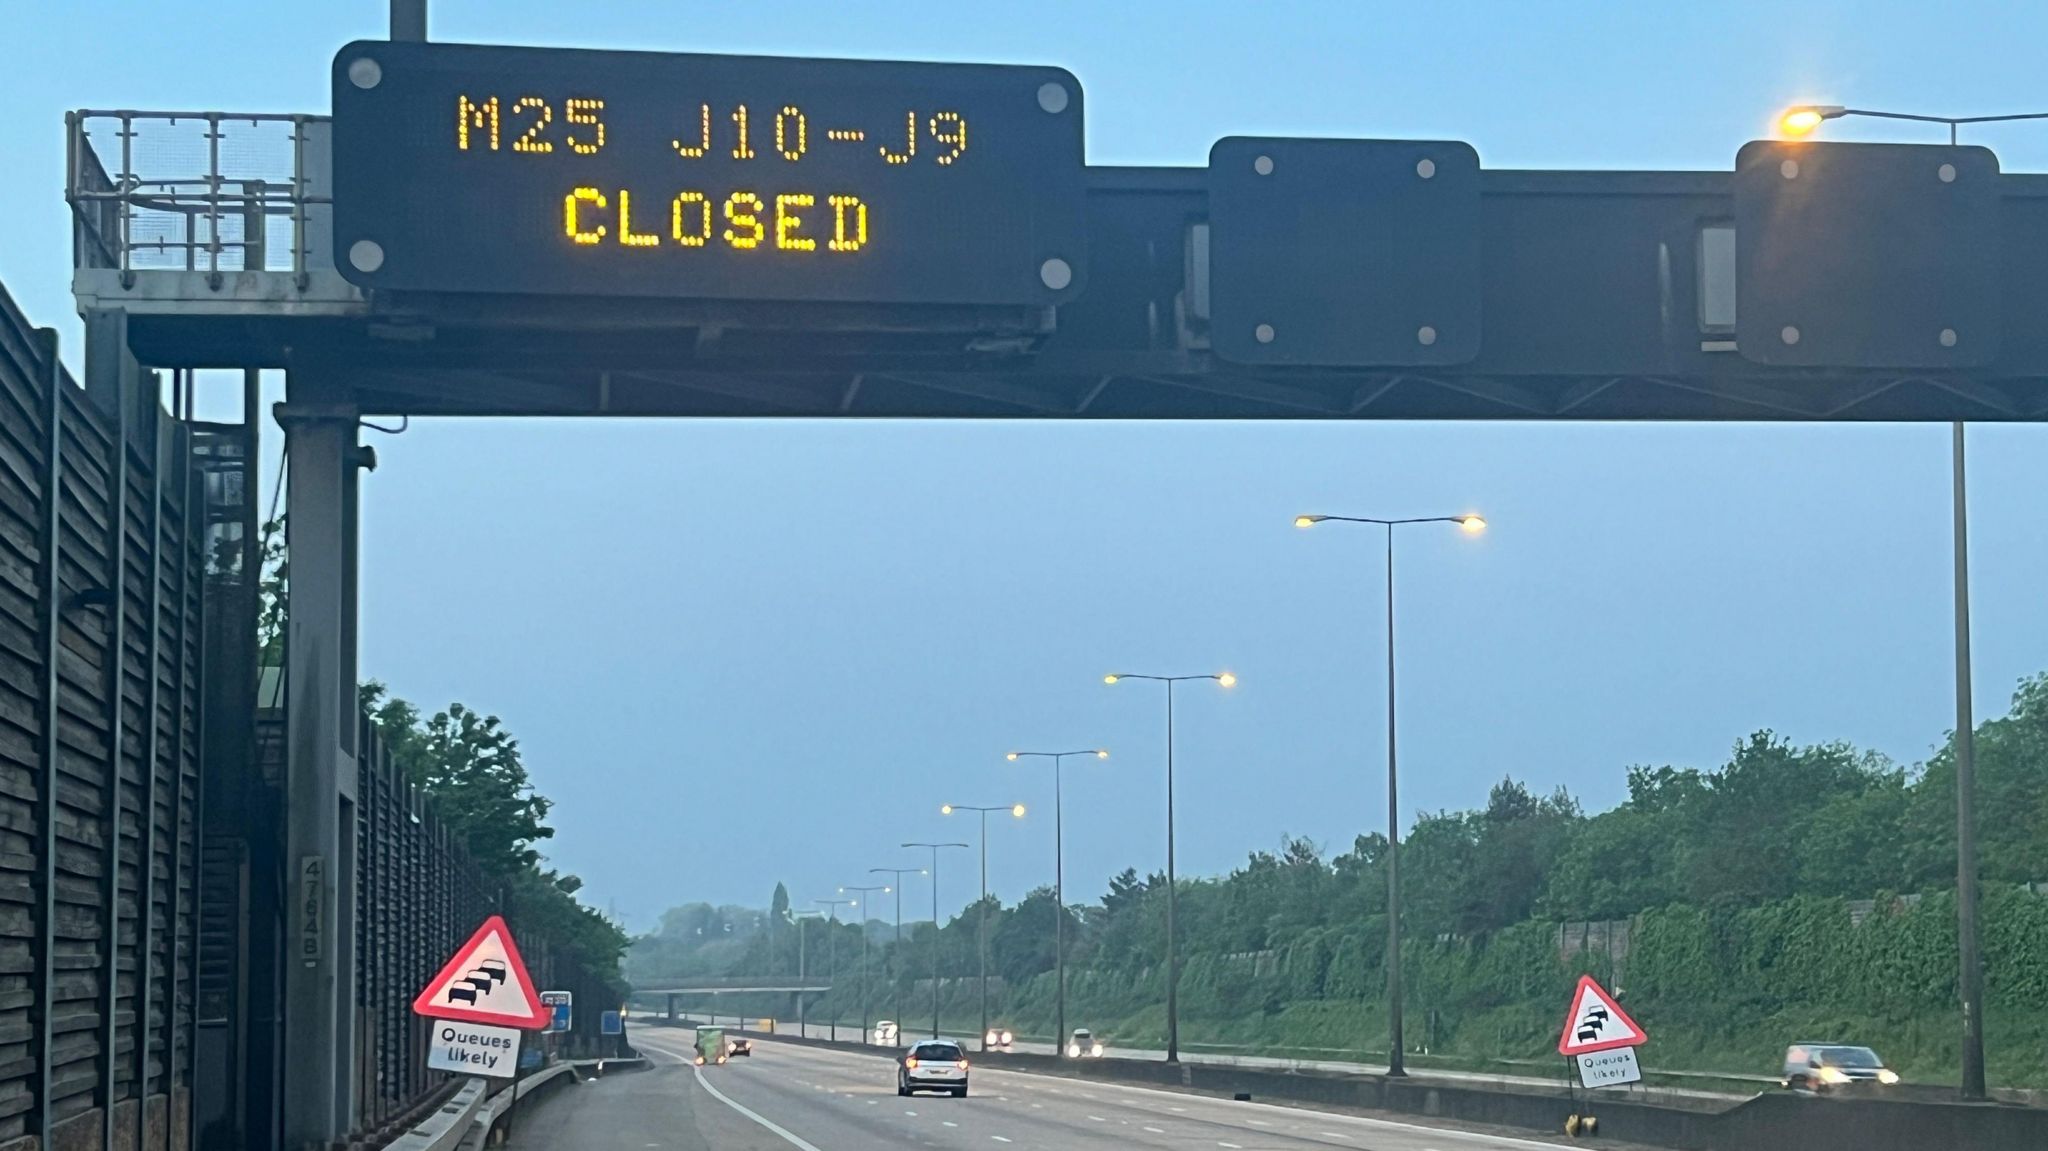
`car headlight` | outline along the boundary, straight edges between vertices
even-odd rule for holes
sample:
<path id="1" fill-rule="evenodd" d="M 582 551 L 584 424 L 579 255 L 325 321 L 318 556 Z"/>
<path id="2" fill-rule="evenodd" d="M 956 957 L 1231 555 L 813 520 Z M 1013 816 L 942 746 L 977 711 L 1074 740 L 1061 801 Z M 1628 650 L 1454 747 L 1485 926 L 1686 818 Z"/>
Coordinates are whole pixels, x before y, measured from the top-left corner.
<path id="1" fill-rule="evenodd" d="M 1822 1067 L 1819 1077 L 1824 1083 L 1833 1084 L 1841 1084 L 1847 1082 L 1848 1076 L 1838 1068 L 1832 1067 Z"/>
<path id="2" fill-rule="evenodd" d="M 1077 1044 L 1070 1044 L 1067 1050 L 1068 1057 L 1079 1057 L 1081 1050 Z"/>
<path id="3" fill-rule="evenodd" d="M 1879 1082 L 1885 1085 L 1894 1085 L 1898 1083 L 1900 1078 L 1897 1073 L 1889 1069 L 1880 1069 L 1878 1072 L 1878 1078 Z"/>
<path id="4" fill-rule="evenodd" d="M 1103 1046 L 1098 1043 L 1093 1045 L 1090 1052 L 1092 1057 L 1101 1057 L 1103 1053 Z"/>
<path id="5" fill-rule="evenodd" d="M 1014 1040 L 1013 1032 L 1007 1031 L 1003 1031 L 1000 1038 L 1001 1044 L 1006 1046 L 1012 1044 Z"/>

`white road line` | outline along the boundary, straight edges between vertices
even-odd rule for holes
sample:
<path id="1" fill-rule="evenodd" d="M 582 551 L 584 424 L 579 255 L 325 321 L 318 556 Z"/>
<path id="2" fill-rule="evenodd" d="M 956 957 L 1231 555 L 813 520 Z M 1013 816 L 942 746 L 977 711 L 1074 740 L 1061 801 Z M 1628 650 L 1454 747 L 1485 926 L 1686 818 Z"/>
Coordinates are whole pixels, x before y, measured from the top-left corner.
<path id="1" fill-rule="evenodd" d="M 960 1125 L 953 1121 L 942 1121 L 942 1126 L 956 1128 Z"/>
<path id="2" fill-rule="evenodd" d="M 801 1151 L 821 1151 L 818 1147 L 732 1099 L 720 1091 L 707 1080 L 701 1066 L 692 1066 L 698 1084 L 709 1094 L 736 1112 L 779 1137 Z"/>
<path id="3" fill-rule="evenodd" d="M 1234 1143 L 1219 1141 L 1217 1145 L 1222 1148 L 1232 1149 L 1230 1151 L 1242 1151 L 1242 1145 Z"/>
<path id="4" fill-rule="evenodd" d="M 1010 1139 L 999 1135 L 992 1135 L 991 1140 L 1007 1144 L 1013 1142 Z"/>
<path id="5" fill-rule="evenodd" d="M 1095 1115 L 1089 1115 L 1085 1117 L 1092 1121 L 1101 1122 L 1106 1122 L 1107 1120 L 1103 1117 Z"/>
<path id="6" fill-rule="evenodd" d="M 1150 1126 L 1145 1126 L 1141 1129 L 1147 1132 L 1152 1133 L 1165 1134 L 1164 1130 L 1162 1129 Z"/>
<path id="7" fill-rule="evenodd" d="M 1343 1139 L 1351 1137 L 1342 1133 L 1323 1131 L 1317 1133 L 1321 1136 L 1325 1137 Z"/>
<path id="8" fill-rule="evenodd" d="M 911 1110 L 904 1110 L 904 1115 L 911 1117 L 917 1117 L 918 1112 Z"/>

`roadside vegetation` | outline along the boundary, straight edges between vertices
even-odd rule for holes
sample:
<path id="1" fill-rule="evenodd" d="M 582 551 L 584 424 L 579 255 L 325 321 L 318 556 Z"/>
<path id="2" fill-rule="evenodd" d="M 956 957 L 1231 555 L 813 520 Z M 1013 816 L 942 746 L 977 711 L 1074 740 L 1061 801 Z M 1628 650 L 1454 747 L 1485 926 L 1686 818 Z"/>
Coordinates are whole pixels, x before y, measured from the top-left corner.
<path id="1" fill-rule="evenodd" d="M 1782 1047 L 1796 1039 L 1869 1043 L 1913 1080 L 1953 1081 L 1957 1064 L 1954 771 L 1948 746 L 1911 768 L 1844 743 L 1798 746 L 1761 731 L 1739 742 L 1718 767 L 1631 767 L 1625 802 L 1590 816 L 1563 790 L 1542 794 L 1510 778 L 1493 785 L 1482 807 L 1421 814 L 1401 851 L 1408 1043 L 1452 1064 L 1556 1071 L 1555 1037 L 1569 987 L 1582 970 L 1607 980 L 1653 1037 L 1644 1062 L 1658 1068 L 1773 1075 Z M 1310 1058 L 1369 1058 L 1384 1046 L 1385 838 L 1368 833 L 1335 854 L 1303 839 L 1285 839 L 1224 877 L 1180 881 L 1182 1040 Z M 2006 715 L 1980 725 L 1976 746 L 1989 1073 L 1998 1086 L 2048 1086 L 2048 675 L 2022 682 Z M 1069 1021 L 1131 1047 L 1164 1039 L 1164 876 L 1128 870 L 1095 903 L 1069 907 Z M 1053 1018 L 1053 898 L 1041 889 L 1014 906 L 988 908 L 995 1017 L 1021 1034 L 1049 1035 Z M 753 916 L 743 939 L 672 935 L 670 922 L 635 943 L 628 962 L 636 980 L 695 962 L 701 975 L 796 970 L 794 929 L 771 910 L 705 909 L 709 924 Z M 907 925 L 903 952 L 874 937 L 867 1014 L 929 1018 L 932 924 Z M 938 932 L 943 1011 L 950 1029 L 978 1027 L 977 906 L 971 905 Z M 810 1015 L 860 1022 L 859 928 L 844 926 L 834 991 Z"/>

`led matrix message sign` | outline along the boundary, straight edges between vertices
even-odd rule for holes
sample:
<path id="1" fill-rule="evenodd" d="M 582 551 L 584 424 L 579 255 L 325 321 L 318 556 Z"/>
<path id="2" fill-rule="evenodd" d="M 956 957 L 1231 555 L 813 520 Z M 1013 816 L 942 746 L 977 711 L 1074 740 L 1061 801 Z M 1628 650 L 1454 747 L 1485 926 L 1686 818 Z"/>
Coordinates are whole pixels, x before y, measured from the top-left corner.
<path id="1" fill-rule="evenodd" d="M 335 266 L 359 286 L 403 290 L 893 303 L 1052 304 L 1080 291 L 1086 268 L 1081 90 L 1073 76 L 1057 68 L 813 60 L 495 47 L 429 43 L 357 42 L 337 54 L 333 76 Z"/>

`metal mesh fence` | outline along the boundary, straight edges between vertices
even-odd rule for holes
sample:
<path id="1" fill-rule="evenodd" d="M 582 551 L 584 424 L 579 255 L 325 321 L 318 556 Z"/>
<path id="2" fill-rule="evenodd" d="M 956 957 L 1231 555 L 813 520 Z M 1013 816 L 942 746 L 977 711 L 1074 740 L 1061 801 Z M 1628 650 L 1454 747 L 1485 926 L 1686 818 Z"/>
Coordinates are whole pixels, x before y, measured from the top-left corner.
<path id="1" fill-rule="evenodd" d="M 309 193 L 305 176 L 306 125 L 319 117 L 86 111 L 69 116 L 70 150 L 67 193 L 80 227 L 80 266 L 220 272 L 303 270 L 305 207 L 327 201 Z"/>

